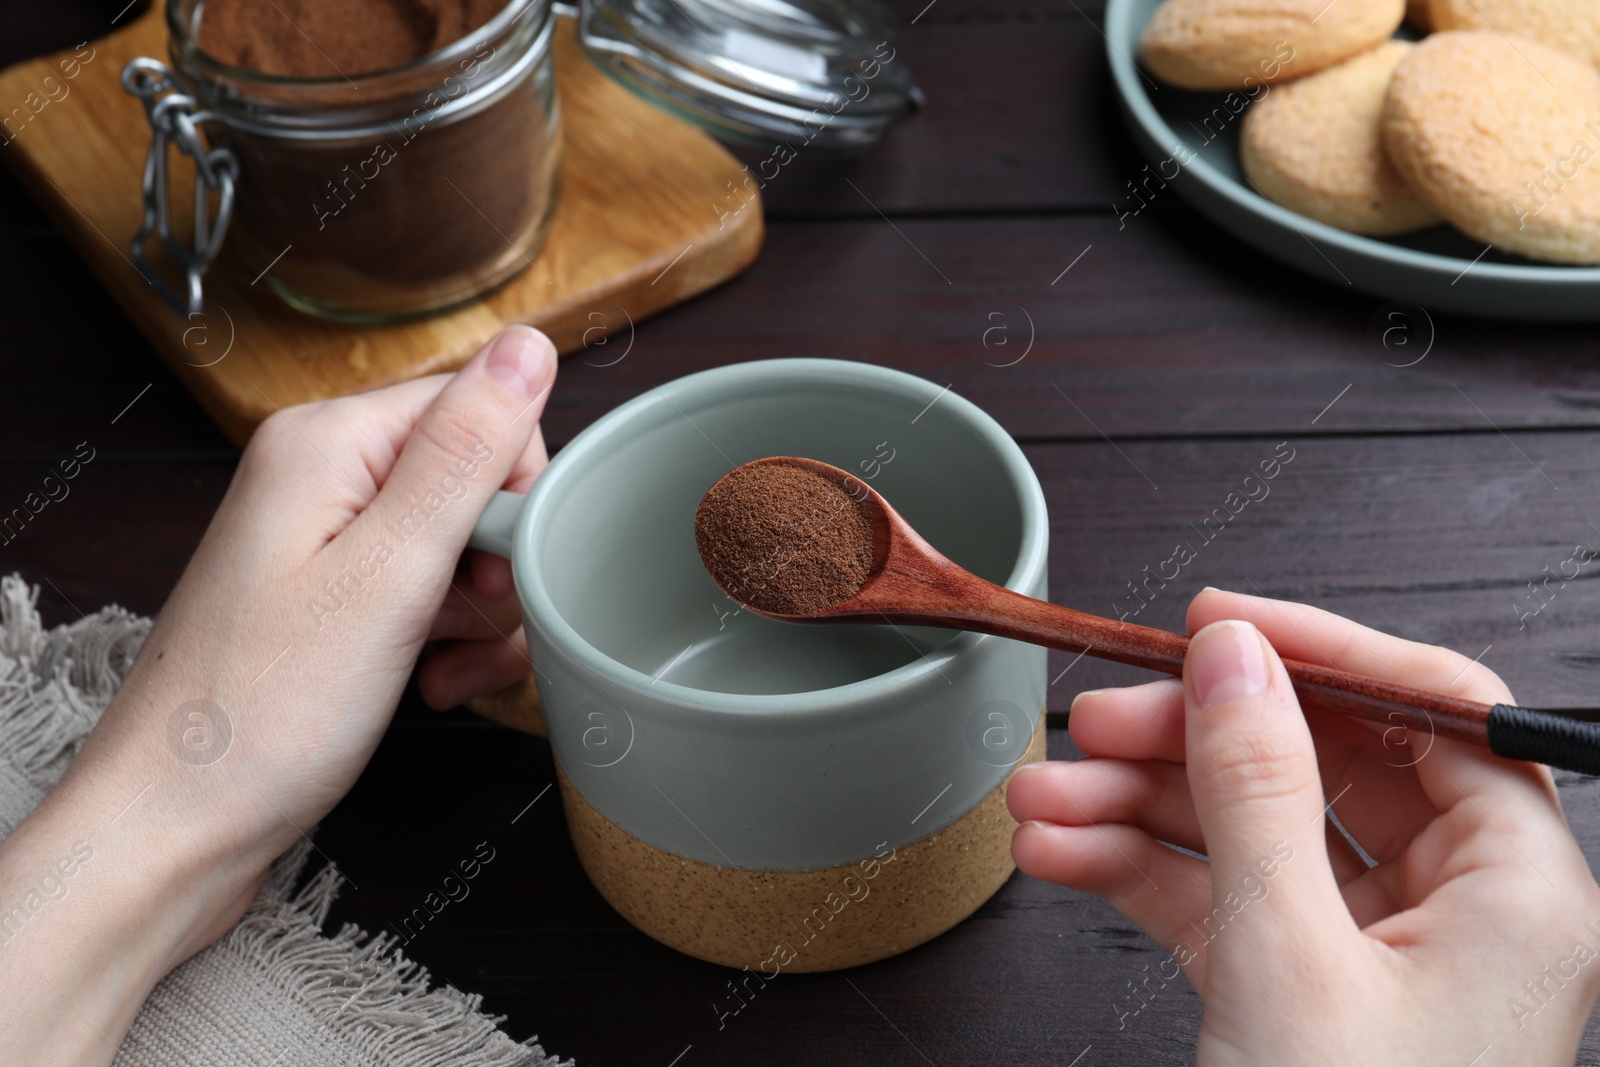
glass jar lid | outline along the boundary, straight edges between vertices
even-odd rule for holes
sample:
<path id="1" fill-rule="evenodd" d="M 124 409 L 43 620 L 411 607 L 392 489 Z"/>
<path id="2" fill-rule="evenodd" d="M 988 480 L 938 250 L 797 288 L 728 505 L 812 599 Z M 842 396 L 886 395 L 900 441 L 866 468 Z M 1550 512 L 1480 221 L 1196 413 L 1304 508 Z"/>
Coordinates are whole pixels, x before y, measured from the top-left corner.
<path id="1" fill-rule="evenodd" d="M 892 46 L 893 16 L 878 0 L 584 0 L 580 5 L 580 36 L 588 56 L 604 71 L 639 96 L 728 140 L 763 147 L 779 142 L 831 152 L 856 152 L 873 144 L 890 121 L 920 100 L 908 65 Z"/>

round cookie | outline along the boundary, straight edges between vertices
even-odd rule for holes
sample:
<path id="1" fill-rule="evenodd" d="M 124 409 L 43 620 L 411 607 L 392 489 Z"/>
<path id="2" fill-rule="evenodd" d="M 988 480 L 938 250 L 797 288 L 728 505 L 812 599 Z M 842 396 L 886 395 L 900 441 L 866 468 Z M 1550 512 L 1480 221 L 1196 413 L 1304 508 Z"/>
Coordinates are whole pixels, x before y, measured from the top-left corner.
<path id="1" fill-rule="evenodd" d="M 1142 60 L 1149 71 L 1164 82 L 1189 90 L 1236 90 L 1304 76 L 1359 54 L 1388 38 L 1403 20 L 1407 0 L 1168 0 L 1152 14 L 1140 38 Z"/>
<path id="2" fill-rule="evenodd" d="M 1270 91 L 1247 110 L 1241 131 L 1240 154 L 1244 175 L 1268 199 L 1302 215 L 1349 231 L 1373 235 L 1401 234 L 1440 223 L 1441 217 L 1409 189 L 1389 161 L 1382 145 L 1381 121 L 1387 89 L 1394 70 L 1415 46 L 1403 41 L 1388 41 L 1343 63 Z"/>
<path id="3" fill-rule="evenodd" d="M 1435 30 L 1494 30 L 1502 33 L 1531 39 L 1571 54 L 1595 66 L 1600 66 L 1600 4 L 1593 0 L 1428 0 L 1430 19 Z"/>
<path id="4" fill-rule="evenodd" d="M 1384 145 L 1393 164 L 1416 193 L 1466 234 L 1505 250 L 1548 261 L 1575 264 L 1600 264 L 1600 71 L 1567 54 L 1526 39 L 1509 38 L 1495 31 L 1447 31 L 1424 38 L 1398 66 L 1390 84 L 1383 115 Z"/>

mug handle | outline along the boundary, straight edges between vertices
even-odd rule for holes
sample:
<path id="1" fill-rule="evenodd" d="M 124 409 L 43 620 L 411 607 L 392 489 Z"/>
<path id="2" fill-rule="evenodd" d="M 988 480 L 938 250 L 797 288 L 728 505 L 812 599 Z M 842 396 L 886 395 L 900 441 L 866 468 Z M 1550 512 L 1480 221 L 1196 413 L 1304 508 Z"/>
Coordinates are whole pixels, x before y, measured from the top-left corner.
<path id="1" fill-rule="evenodd" d="M 487 719 L 536 736 L 547 736 L 542 704 L 532 677 L 498 692 L 467 701 L 468 709 Z M 513 535 L 526 498 L 524 494 L 498 491 L 491 499 L 476 524 L 468 543 L 469 547 L 494 553 L 507 559 L 511 558 Z"/>
<path id="2" fill-rule="evenodd" d="M 512 554 L 512 540 L 526 495 L 498 490 L 491 499 L 478 520 L 468 542 L 468 547 L 491 552 L 509 560 Z"/>

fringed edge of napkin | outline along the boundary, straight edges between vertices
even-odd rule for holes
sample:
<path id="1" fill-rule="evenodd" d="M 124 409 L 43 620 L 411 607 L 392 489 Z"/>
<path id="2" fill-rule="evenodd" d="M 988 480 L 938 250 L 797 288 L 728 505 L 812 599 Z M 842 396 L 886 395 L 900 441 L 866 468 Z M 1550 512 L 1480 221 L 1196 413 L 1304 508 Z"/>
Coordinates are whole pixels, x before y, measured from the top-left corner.
<path id="1" fill-rule="evenodd" d="M 0 578 L 0 757 L 12 763 L 36 788 L 47 792 L 62 775 L 117 690 L 153 623 L 113 604 L 76 621 L 45 631 L 37 609 L 38 589 L 14 574 Z"/>
<path id="2" fill-rule="evenodd" d="M 400 954 L 398 939 L 383 933 L 372 935 L 349 923 L 330 937 L 321 932 L 344 880 L 330 863 L 295 890 L 313 845 L 307 838 L 276 861 L 263 888 L 240 922 L 205 952 L 226 952 L 262 968 L 264 978 L 304 1002 L 329 1030 L 386 1067 L 427 1067 L 468 1062 L 476 1067 L 572 1067 L 573 1062 L 549 1057 L 533 1038 L 518 1043 L 498 1028 L 504 1017 L 481 1013 L 482 997 L 446 985 L 431 989 L 428 969 Z M 153 623 L 113 604 L 81 619 L 46 630 L 36 607 L 40 590 L 13 573 L 0 578 L 0 754 L 42 791 L 48 791 L 60 777 L 117 691 Z"/>
<path id="3" fill-rule="evenodd" d="M 234 953 L 261 966 L 266 980 L 302 1000 L 328 1029 L 372 1061 L 390 1067 L 433 1067 L 440 1064 L 470 1064 L 474 1067 L 572 1067 L 573 1063 L 548 1056 L 534 1038 L 518 1044 L 497 1027 L 504 1017 L 482 1013 L 482 997 L 446 985 L 432 988 L 429 970 L 399 953 L 399 940 L 385 933 L 373 935 L 350 923 L 329 938 L 321 930 L 345 880 L 331 864 L 318 871 L 297 892 L 293 888 L 313 846 L 305 839 L 276 863 L 264 888 L 241 921 L 210 950 Z"/>

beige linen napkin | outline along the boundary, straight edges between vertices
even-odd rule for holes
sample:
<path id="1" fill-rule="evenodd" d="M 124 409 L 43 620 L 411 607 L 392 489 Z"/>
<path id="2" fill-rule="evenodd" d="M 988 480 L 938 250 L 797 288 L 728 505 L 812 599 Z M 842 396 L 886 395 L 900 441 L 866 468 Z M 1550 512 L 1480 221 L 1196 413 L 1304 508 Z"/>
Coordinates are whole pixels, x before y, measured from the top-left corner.
<path id="1" fill-rule="evenodd" d="M 427 970 L 401 956 L 393 938 L 346 926 L 330 939 L 320 932 L 341 883 L 331 867 L 322 870 L 297 892 L 293 890 L 310 848 L 307 842 L 278 860 L 266 885 L 241 922 L 219 941 L 168 975 L 148 998 L 115 1059 L 115 1067 L 437 1067 L 572 1067 L 548 1055 L 534 1041 L 518 1043 L 497 1028 L 498 1019 L 480 1012 L 481 998 L 446 986 L 431 989 Z M 36 611 L 37 592 L 14 574 L 0 579 L 0 839 L 11 832 L 57 782 L 115 692 L 150 628 L 150 621 L 114 606 L 46 632 Z"/>

